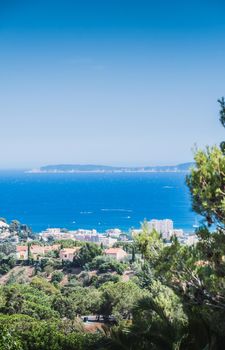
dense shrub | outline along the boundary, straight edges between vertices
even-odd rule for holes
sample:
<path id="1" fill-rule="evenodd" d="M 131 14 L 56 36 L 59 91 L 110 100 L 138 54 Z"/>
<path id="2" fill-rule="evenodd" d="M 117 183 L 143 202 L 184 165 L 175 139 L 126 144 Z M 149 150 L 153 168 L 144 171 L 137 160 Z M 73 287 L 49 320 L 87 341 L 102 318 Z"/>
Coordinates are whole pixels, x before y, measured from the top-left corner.
<path id="1" fill-rule="evenodd" d="M 60 283 L 63 279 L 64 275 L 63 272 L 59 271 L 54 271 L 56 272 L 53 272 L 51 279 L 52 282 L 56 282 Z"/>
<path id="2" fill-rule="evenodd" d="M 85 265 L 85 268 L 88 270 L 97 270 L 101 273 L 112 272 L 114 271 L 118 273 L 119 274 L 123 274 L 124 270 L 125 272 L 126 265 L 123 263 L 119 262 L 115 259 L 110 257 L 104 256 L 97 256 L 89 263 Z"/>

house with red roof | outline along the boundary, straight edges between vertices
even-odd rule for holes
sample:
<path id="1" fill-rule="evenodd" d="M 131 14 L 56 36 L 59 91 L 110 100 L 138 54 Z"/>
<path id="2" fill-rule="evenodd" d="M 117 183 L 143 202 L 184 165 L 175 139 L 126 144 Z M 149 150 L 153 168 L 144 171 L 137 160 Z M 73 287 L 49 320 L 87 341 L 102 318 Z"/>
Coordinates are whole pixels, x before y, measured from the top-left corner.
<path id="1" fill-rule="evenodd" d="M 79 252 L 80 248 L 81 247 L 76 247 L 72 248 L 65 248 L 60 250 L 59 255 L 60 259 L 64 261 L 70 261 L 72 262 L 76 254 Z"/>
<path id="2" fill-rule="evenodd" d="M 28 258 L 28 247 L 26 246 L 19 246 L 19 244 L 16 248 L 16 259 L 19 260 L 27 260 Z"/>
<path id="3" fill-rule="evenodd" d="M 110 248 L 105 250 L 105 255 L 116 259 L 117 261 L 121 261 L 125 259 L 127 257 L 127 253 L 121 248 Z"/>

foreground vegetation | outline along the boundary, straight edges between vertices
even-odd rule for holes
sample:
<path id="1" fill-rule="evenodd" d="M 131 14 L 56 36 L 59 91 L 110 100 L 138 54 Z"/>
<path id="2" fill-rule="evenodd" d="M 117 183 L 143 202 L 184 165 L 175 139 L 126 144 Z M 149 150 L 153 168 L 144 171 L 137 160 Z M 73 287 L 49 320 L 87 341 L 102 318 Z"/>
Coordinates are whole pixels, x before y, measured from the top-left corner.
<path id="1" fill-rule="evenodd" d="M 116 262 L 103 256 L 99 247 L 84 245 L 72 265 L 63 266 L 50 259 L 32 264 L 32 275 L 27 281 L 17 275 L 12 275 L 0 289 L 0 349 L 16 350 L 20 349 L 27 350 L 124 349 L 180 349 L 205 350 L 224 349 L 225 337 L 225 212 L 225 167 L 224 142 L 219 148 L 215 147 L 197 151 L 195 157 L 196 165 L 186 179 L 191 192 L 194 210 L 205 219 L 202 226 L 197 232 L 200 241 L 194 246 L 181 246 L 177 240 L 173 239 L 170 245 L 165 245 L 157 231 L 149 232 L 147 224 L 143 223 L 142 232 L 135 239 L 129 249 L 132 253 L 132 259 L 125 264 Z M 80 317 L 88 314 L 103 315 L 105 322 L 97 331 L 90 333 Z M 223 126 L 225 125 L 225 104 L 222 98 L 220 119 Z M 133 273 L 127 282 L 124 278 L 125 269 Z M 142 258 L 138 259 L 135 253 L 139 253 Z M 80 269 L 78 274 L 74 268 Z M 11 259 L 9 253 L 6 259 Z"/>

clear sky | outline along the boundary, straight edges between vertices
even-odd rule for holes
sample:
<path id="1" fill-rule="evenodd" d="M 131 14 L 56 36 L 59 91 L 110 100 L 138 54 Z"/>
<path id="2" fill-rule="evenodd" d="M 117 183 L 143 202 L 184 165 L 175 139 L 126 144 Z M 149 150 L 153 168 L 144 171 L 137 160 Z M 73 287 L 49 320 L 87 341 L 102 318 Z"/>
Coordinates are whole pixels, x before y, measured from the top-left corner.
<path id="1" fill-rule="evenodd" d="M 0 168 L 33 167 L 47 164 L 66 163 L 83 163 L 125 165 L 148 165 L 174 164 L 192 160 L 192 148 L 195 142 L 199 146 L 218 143 L 224 139 L 224 132 L 218 121 L 218 108 L 217 99 L 225 94 L 225 2 L 217 0 L 208 1 L 138 0 L 28 0 L 0 0 Z"/>

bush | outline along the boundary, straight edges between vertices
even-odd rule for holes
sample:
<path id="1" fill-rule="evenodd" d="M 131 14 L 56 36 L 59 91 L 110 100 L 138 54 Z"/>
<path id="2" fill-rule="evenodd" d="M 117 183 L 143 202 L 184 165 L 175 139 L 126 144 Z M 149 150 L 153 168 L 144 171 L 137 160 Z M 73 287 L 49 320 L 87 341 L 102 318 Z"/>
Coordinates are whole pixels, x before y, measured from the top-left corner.
<path id="1" fill-rule="evenodd" d="M 99 276 L 93 276 L 91 279 L 91 284 L 98 288 L 104 284 L 104 283 L 111 282 L 115 283 L 119 282 L 120 278 L 118 275 L 113 275 L 110 273 L 106 273 L 108 274 L 104 274 L 98 277 Z"/>
<path id="2" fill-rule="evenodd" d="M 54 271 L 56 272 L 53 272 L 51 280 L 51 282 L 56 282 L 60 283 L 63 279 L 64 275 L 63 272 L 59 271 Z"/>
<path id="3" fill-rule="evenodd" d="M 86 264 L 91 262 L 95 257 L 100 255 L 101 253 L 102 255 L 102 250 L 100 247 L 93 243 L 85 243 L 85 245 L 83 245 L 74 260 L 74 266 L 78 267 L 82 267 Z"/>
<path id="4" fill-rule="evenodd" d="M 97 257 L 93 259 L 90 263 L 85 265 L 85 268 L 88 270 L 97 270 L 101 273 L 111 272 L 114 271 L 121 275 L 122 275 L 125 270 L 126 265 L 122 263 L 119 262 L 113 258 L 105 256 L 97 256 Z"/>

